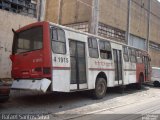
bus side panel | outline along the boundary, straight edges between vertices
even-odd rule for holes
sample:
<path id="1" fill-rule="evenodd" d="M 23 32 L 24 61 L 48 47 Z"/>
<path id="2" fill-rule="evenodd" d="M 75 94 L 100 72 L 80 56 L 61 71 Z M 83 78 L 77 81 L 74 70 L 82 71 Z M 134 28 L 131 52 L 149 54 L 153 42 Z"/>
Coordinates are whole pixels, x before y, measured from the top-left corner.
<path id="1" fill-rule="evenodd" d="M 140 72 L 141 74 L 142 72 L 144 76 L 144 64 L 142 63 L 137 63 L 136 68 L 136 78 L 138 83 L 139 81 Z"/>
<path id="2" fill-rule="evenodd" d="M 123 80 L 124 84 L 125 85 L 129 84 L 129 77 L 130 71 L 128 71 L 130 67 L 130 64 L 132 63 L 128 62 L 124 62 L 123 66 L 124 64 L 124 68 L 122 69 L 124 69 L 123 76 L 124 80 L 123 78 L 124 82 Z"/>
<path id="3" fill-rule="evenodd" d="M 69 88 L 70 84 L 70 59 L 68 55 L 52 54 L 53 69 L 52 70 L 52 90 L 54 91 L 65 92 L 69 92 L 70 90 L 70 86 Z"/>
<path id="4" fill-rule="evenodd" d="M 115 85 L 115 81 L 114 83 L 115 77 L 115 71 L 114 70 L 112 71 L 106 71 L 105 73 L 107 77 L 107 87 L 114 87 Z"/>
<path id="5" fill-rule="evenodd" d="M 107 87 L 114 87 L 115 85 L 115 69 L 113 60 L 108 60 L 101 59 L 101 64 L 102 72 L 103 70 L 106 75 L 107 79 Z M 113 57 L 111 58 L 113 59 Z"/>
<path id="6" fill-rule="evenodd" d="M 88 89 L 94 89 L 95 87 L 96 80 L 99 73 L 102 72 L 104 71 L 102 71 L 98 70 L 100 71 L 94 70 L 96 71 L 92 70 L 89 70 L 88 75 L 89 76 L 88 79 Z M 107 72 L 103 72 L 106 74 L 107 78 L 107 87 L 114 87 L 115 86 L 114 83 L 114 76 L 115 72 L 113 71 L 105 71 Z"/>
<path id="7" fill-rule="evenodd" d="M 96 80 L 99 73 L 102 72 L 106 75 L 107 79 L 107 86 L 109 87 L 113 87 L 114 85 L 114 75 L 115 77 L 114 73 L 115 74 L 112 61 L 110 60 L 104 60 L 97 58 L 88 58 L 88 71 L 89 69 L 88 76 L 88 88 L 90 89 L 94 89 L 95 87 Z"/>
<path id="8" fill-rule="evenodd" d="M 138 82 L 137 81 L 136 76 L 136 63 L 130 63 L 130 69 L 128 69 L 129 73 L 129 84 L 134 83 Z"/>
<path id="9" fill-rule="evenodd" d="M 95 87 L 96 78 L 99 72 L 100 71 L 89 70 L 88 75 L 88 89 L 94 89 Z"/>

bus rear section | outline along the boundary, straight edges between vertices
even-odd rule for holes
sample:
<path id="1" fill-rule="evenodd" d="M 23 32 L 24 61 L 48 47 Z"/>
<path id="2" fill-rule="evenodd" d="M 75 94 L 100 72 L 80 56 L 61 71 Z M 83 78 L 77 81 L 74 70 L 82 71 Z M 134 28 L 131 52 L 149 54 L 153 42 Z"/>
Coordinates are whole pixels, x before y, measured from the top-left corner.
<path id="1" fill-rule="evenodd" d="M 10 57 L 12 61 L 12 69 L 11 73 L 14 80 L 12 85 L 12 89 L 24 89 L 39 90 L 44 92 L 48 89 L 50 84 L 51 84 L 51 58 L 50 47 L 48 43 L 49 41 L 49 34 L 48 23 L 46 22 L 38 22 L 40 23 L 35 23 L 24 27 L 14 32 L 14 37 L 12 50 L 12 54 Z"/>

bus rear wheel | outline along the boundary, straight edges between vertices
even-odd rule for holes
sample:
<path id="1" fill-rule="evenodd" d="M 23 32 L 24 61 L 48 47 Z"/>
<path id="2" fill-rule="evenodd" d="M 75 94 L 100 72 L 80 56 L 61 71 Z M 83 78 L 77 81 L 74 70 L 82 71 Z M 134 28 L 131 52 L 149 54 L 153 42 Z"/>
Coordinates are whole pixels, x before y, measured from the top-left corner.
<path id="1" fill-rule="evenodd" d="M 95 89 L 93 91 L 93 95 L 94 99 L 101 99 L 106 95 L 107 85 L 106 80 L 103 78 L 99 78 L 96 80 Z"/>
<path id="2" fill-rule="evenodd" d="M 152 84 L 154 84 L 154 87 L 160 87 L 160 83 L 157 81 L 156 81 Z"/>

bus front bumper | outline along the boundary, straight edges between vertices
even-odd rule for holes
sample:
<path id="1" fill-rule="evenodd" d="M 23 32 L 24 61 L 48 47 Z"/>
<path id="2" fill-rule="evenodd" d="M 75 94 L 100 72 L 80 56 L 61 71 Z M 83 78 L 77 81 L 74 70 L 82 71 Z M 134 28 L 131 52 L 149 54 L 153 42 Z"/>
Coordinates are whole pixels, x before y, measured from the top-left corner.
<path id="1" fill-rule="evenodd" d="M 26 79 L 14 80 L 12 84 L 11 89 L 27 90 L 34 90 L 39 91 L 46 92 L 48 88 L 51 83 L 51 80 L 45 78 L 40 80 L 36 80 Z"/>

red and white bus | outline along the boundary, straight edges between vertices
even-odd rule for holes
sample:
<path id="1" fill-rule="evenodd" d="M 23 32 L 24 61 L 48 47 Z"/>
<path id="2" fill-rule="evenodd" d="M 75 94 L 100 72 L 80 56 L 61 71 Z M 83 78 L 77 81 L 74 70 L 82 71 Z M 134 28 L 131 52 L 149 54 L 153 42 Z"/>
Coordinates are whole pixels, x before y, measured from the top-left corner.
<path id="1" fill-rule="evenodd" d="M 102 98 L 105 96 L 107 87 L 123 86 L 131 84 L 136 84 L 140 87 L 142 83 L 150 81 L 150 58 L 147 52 L 127 45 L 104 38 L 87 33 L 82 32 L 69 28 L 52 23 L 48 22 L 38 22 L 26 26 L 14 32 L 13 50 L 11 55 L 12 65 L 12 76 L 14 79 L 12 86 L 13 89 L 19 89 L 42 90 L 43 92 L 50 91 L 69 92 L 83 90 L 91 90 L 96 98 Z"/>

